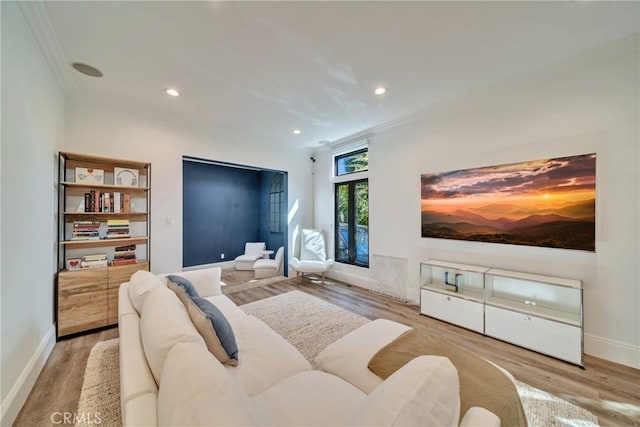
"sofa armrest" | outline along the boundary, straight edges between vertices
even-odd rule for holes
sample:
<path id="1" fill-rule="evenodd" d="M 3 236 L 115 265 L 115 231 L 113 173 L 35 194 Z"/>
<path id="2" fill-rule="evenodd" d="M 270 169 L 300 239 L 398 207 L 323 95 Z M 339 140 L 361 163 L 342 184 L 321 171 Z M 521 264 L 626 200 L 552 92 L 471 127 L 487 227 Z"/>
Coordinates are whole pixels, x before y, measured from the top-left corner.
<path id="1" fill-rule="evenodd" d="M 367 426 L 416 425 L 424 426 L 433 425 L 454 427 L 458 425 L 460 408 L 459 383 L 457 371 L 449 359 L 437 356 L 421 356 L 412 360 L 397 371 L 374 389 L 364 403 L 356 407 L 354 412 L 355 416 L 350 425 Z"/>
<path id="2" fill-rule="evenodd" d="M 476 426 L 481 427 L 500 427 L 501 423 L 500 418 L 493 413 L 484 408 L 478 407 L 471 407 L 466 413 L 460 423 L 459 427 L 472 427 Z"/>
<path id="3" fill-rule="evenodd" d="M 170 275 L 175 275 L 183 277 L 191 282 L 200 296 L 203 297 L 222 295 L 221 286 L 221 267 L 210 267 L 208 268 L 200 269 L 158 274 L 159 277 L 163 279 L 163 282 L 167 280 L 166 277 Z"/>
<path id="4" fill-rule="evenodd" d="M 368 368 L 368 364 L 372 357 L 382 348 L 390 343 L 405 332 L 411 329 L 410 327 L 387 319 L 377 319 L 361 326 L 345 335 L 326 347 L 314 360 L 319 369 L 337 376 L 349 382 L 367 394 L 371 393 L 374 389 L 382 383 L 382 379 L 375 374 Z"/>

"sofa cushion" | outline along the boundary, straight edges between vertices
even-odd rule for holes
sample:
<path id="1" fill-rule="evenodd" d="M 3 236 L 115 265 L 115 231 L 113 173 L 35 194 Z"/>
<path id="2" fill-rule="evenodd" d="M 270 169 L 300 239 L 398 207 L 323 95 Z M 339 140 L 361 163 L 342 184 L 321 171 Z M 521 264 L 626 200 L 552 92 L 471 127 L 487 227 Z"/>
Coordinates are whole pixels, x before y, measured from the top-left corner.
<path id="1" fill-rule="evenodd" d="M 148 292 L 156 288 L 165 286 L 165 284 L 157 275 L 145 270 L 139 270 L 131 276 L 128 289 L 129 299 L 131 303 L 137 312 L 140 313 L 144 301 Z"/>
<path id="2" fill-rule="evenodd" d="M 322 231 L 309 229 L 302 229 L 302 243 L 300 255 L 300 261 L 317 261 L 324 262 L 326 259 L 326 253 L 324 237 Z"/>
<path id="3" fill-rule="evenodd" d="M 163 364 L 168 353 L 173 346 L 180 342 L 195 342 L 206 348 L 205 342 L 193 324 L 185 308 L 176 295 L 165 286 L 161 286 L 148 292 L 142 308 L 140 322 L 140 332 L 146 358 L 156 383 L 160 383 Z"/>
<path id="4" fill-rule="evenodd" d="M 364 392 L 369 393 L 383 381 L 376 375 L 367 367 L 370 360 L 380 349 L 394 340 L 411 327 L 392 321 L 384 319 L 377 319 L 362 326 L 352 331 L 328 346 L 315 358 L 315 362 L 319 369 L 338 376 L 349 382 Z"/>
<path id="5" fill-rule="evenodd" d="M 261 257 L 262 255 L 262 251 L 266 249 L 266 244 L 263 242 L 246 242 L 245 244 L 245 248 L 244 255 L 256 255 Z"/>
<path id="6" fill-rule="evenodd" d="M 259 259 L 262 258 L 262 254 L 245 254 L 239 256 L 235 258 L 235 261 L 247 261 L 254 262 Z"/>
<path id="7" fill-rule="evenodd" d="M 166 276 L 173 275 L 179 276 L 190 281 L 193 285 L 200 297 L 207 297 L 222 294 L 221 289 L 221 267 L 211 267 L 206 269 L 193 270 L 162 274 L 158 275 L 165 281 L 167 281 Z"/>
<path id="8" fill-rule="evenodd" d="M 363 403 L 368 396 L 345 381 L 335 376 L 319 371 L 305 371 L 292 376 L 281 381 L 251 399 L 261 417 L 261 421 L 266 425 L 283 426 L 331 426 L 342 425 L 353 416 L 354 408 Z"/>
<path id="9" fill-rule="evenodd" d="M 412 360 L 388 378 L 371 392 L 366 401 L 354 410 L 355 415 L 352 421 L 346 424 L 357 426 L 390 426 L 394 425 L 433 426 L 457 426 L 460 414 L 459 388 L 457 371 L 449 359 L 437 356 L 421 356 Z"/>
<path id="10" fill-rule="evenodd" d="M 206 299 L 213 303 L 224 315 L 227 319 L 233 328 L 235 328 L 234 322 L 236 318 L 241 317 L 247 316 L 247 314 L 225 295 L 220 295 L 218 296 L 214 296 L 206 297 Z"/>
<path id="11" fill-rule="evenodd" d="M 238 385 L 218 361 L 204 348 L 193 343 L 179 343 L 172 348 L 167 357 L 162 374 L 158 399 L 158 424 L 169 426 L 209 426 L 214 425 L 233 426 L 261 425 L 247 396 L 239 389 Z"/>
<path id="12" fill-rule="evenodd" d="M 246 315 L 242 317 L 235 317 L 233 325 L 236 339 L 241 357 L 237 366 L 227 366 L 228 370 L 236 377 L 242 388 L 250 397 L 262 392 L 283 379 L 295 374 L 311 369 L 309 362 L 301 355 L 299 351 L 281 336 L 276 333 L 263 322 L 252 316 Z"/>
<path id="13" fill-rule="evenodd" d="M 228 321 L 219 309 L 207 299 L 197 297 L 189 299 L 187 307 L 190 318 L 203 338 L 209 351 L 222 363 L 237 366 L 238 356 L 238 348 L 232 328 Z"/>
<path id="14" fill-rule="evenodd" d="M 288 263 L 293 269 L 306 272 L 307 273 L 321 273 L 326 271 L 333 264 L 333 260 L 321 261 L 301 261 L 294 258 Z"/>

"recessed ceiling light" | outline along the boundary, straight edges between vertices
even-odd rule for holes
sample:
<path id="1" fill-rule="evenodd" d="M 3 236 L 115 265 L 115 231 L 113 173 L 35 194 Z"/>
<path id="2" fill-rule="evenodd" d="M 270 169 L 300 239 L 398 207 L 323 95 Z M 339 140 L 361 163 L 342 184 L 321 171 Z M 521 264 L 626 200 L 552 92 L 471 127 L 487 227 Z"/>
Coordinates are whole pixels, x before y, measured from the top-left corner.
<path id="1" fill-rule="evenodd" d="M 180 95 L 178 91 L 175 89 L 171 88 L 167 88 L 166 90 L 165 88 L 165 92 L 169 95 L 174 97 L 178 97 Z"/>
<path id="2" fill-rule="evenodd" d="M 99 70 L 96 68 L 86 64 L 77 62 L 75 62 L 71 64 L 74 69 L 79 72 L 86 75 L 93 77 L 102 77 L 103 73 Z"/>
<path id="3" fill-rule="evenodd" d="M 374 94 L 377 95 L 383 95 L 387 92 L 387 88 L 382 86 L 378 87 L 377 86 L 374 90 Z"/>
<path id="4" fill-rule="evenodd" d="M 301 134 L 301 130 L 299 129 L 294 129 L 293 128 L 292 133 L 297 135 L 300 134 Z"/>

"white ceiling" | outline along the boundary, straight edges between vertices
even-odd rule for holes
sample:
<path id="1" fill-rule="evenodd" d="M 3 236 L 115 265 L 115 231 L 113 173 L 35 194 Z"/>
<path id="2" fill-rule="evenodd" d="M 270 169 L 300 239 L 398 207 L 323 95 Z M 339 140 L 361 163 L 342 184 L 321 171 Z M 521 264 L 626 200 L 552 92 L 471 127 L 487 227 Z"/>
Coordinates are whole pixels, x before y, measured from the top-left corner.
<path id="1" fill-rule="evenodd" d="M 46 2 L 44 6 L 67 62 L 84 62 L 103 70 L 104 77 L 96 80 L 73 71 L 74 95 L 106 97 L 157 113 L 192 120 L 207 120 L 231 140 L 276 144 L 285 147 L 300 146 L 313 147 L 323 140 L 334 141 L 417 112 L 426 111 L 507 80 L 546 68 L 588 50 L 601 48 L 639 32 L 640 3 L 580 1 L 554 2 L 101 2 Z M 371 93 L 378 83 L 389 87 L 389 93 L 381 99 Z M 181 93 L 180 98 L 169 98 L 162 89 L 175 86 Z M 302 135 L 292 135 L 292 128 L 301 128 Z"/>

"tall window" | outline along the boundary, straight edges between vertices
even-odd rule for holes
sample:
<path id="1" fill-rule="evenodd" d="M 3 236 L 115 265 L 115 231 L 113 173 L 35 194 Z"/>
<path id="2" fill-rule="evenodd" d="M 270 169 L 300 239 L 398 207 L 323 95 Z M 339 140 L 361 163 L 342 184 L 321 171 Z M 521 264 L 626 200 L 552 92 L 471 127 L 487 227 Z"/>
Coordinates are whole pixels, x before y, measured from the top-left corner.
<path id="1" fill-rule="evenodd" d="M 336 261 L 365 267 L 369 267 L 369 199 L 368 178 L 347 181 L 343 180 L 335 184 L 335 257 Z M 366 149 L 335 157 L 336 176 L 368 170 L 368 151 Z"/>
<path id="2" fill-rule="evenodd" d="M 274 175 L 271 182 L 269 197 L 269 209 L 270 227 L 270 231 L 274 233 L 282 233 L 282 220 L 281 213 L 282 199 L 284 190 L 283 185 L 283 179 L 282 174 L 279 173 Z"/>

